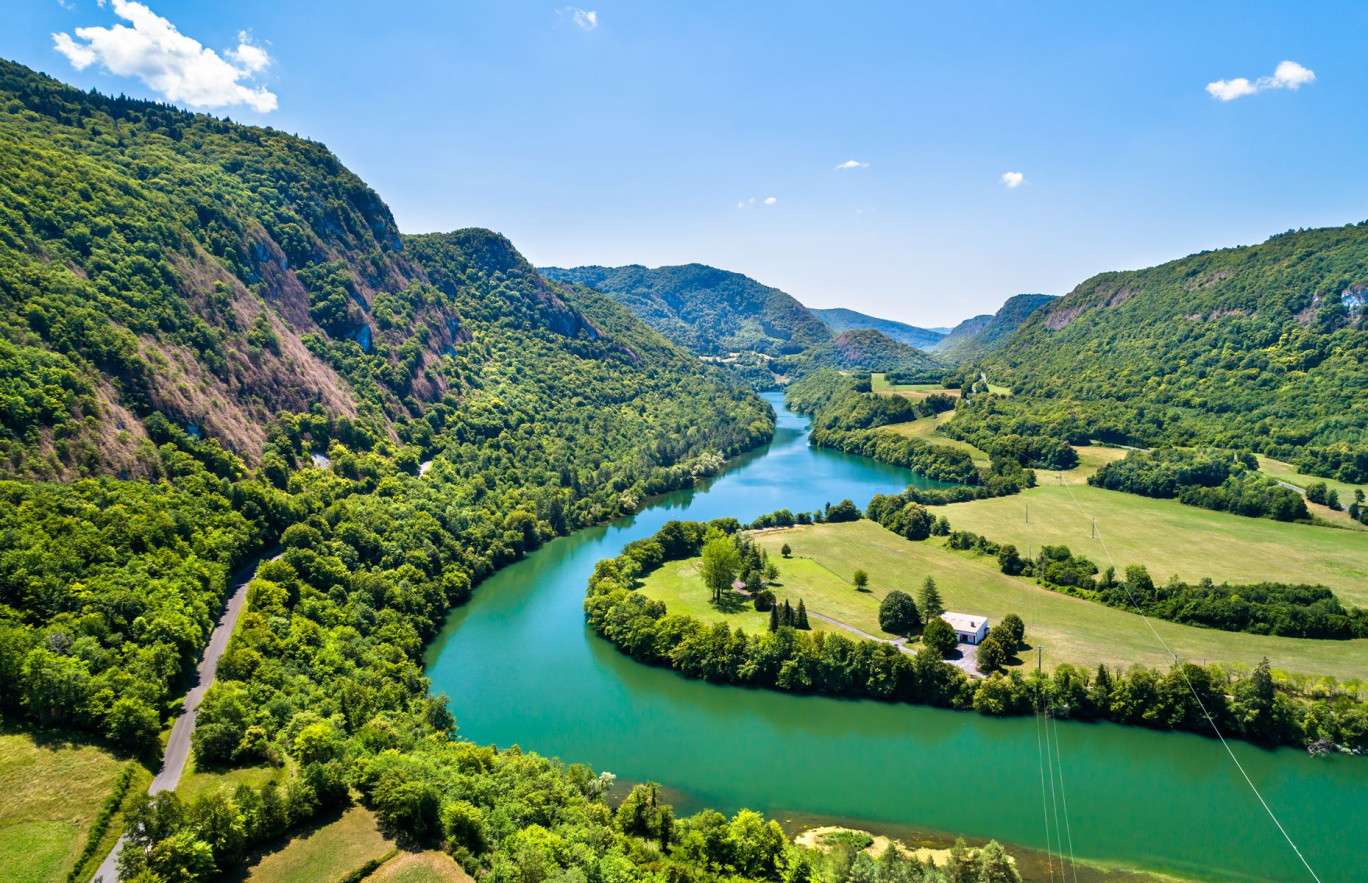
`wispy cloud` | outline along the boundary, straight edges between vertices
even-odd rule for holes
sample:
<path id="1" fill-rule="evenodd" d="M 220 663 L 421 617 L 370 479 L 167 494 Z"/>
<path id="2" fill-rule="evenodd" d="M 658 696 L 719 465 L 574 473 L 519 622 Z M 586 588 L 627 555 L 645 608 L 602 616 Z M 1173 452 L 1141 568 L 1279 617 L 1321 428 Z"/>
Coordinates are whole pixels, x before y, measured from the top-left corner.
<path id="1" fill-rule="evenodd" d="M 771 196 L 761 199 L 752 197 L 737 201 L 737 209 L 746 209 L 758 205 L 767 206 L 771 206 L 777 203 L 777 197 Z"/>
<path id="2" fill-rule="evenodd" d="M 774 205 L 777 201 L 776 197 L 771 196 L 767 197 L 763 201 L 765 205 Z"/>
<path id="3" fill-rule="evenodd" d="M 198 108 L 219 108 L 242 103 L 263 114 L 277 108 L 277 96 L 263 87 L 251 87 L 243 83 L 264 71 L 271 62 L 266 50 L 252 43 L 247 32 L 240 32 L 238 46 L 225 52 L 227 59 L 195 40 L 180 33 L 172 23 L 152 12 L 146 5 L 130 0 L 111 0 L 114 14 L 132 25 L 75 28 L 75 38 L 66 33 L 52 34 L 55 48 L 79 71 L 96 63 L 114 75 L 136 77 L 167 100 Z"/>
<path id="4" fill-rule="evenodd" d="M 1271 89 L 1287 89 L 1295 91 L 1302 86 L 1315 81 L 1315 72 L 1293 61 L 1285 60 L 1278 64 L 1273 75 L 1260 77 L 1253 81 L 1243 77 L 1207 83 L 1206 90 L 1214 99 L 1225 102 Z"/>
<path id="5" fill-rule="evenodd" d="M 869 163 L 860 161 L 853 159 L 851 159 L 839 164 L 835 168 L 839 170 L 848 170 L 869 167 Z"/>
<path id="6" fill-rule="evenodd" d="M 565 15 L 569 15 L 574 23 L 583 30 L 587 31 L 591 31 L 597 28 L 599 23 L 598 19 L 597 12 L 592 10 L 585 10 L 574 6 L 570 6 L 559 11 L 559 14 Z"/>
<path id="7" fill-rule="evenodd" d="M 1025 178 L 1023 173 L 1015 171 L 1010 171 L 1002 174 L 1000 179 L 1003 184 L 1010 189 L 1014 189 L 1025 183 Z"/>

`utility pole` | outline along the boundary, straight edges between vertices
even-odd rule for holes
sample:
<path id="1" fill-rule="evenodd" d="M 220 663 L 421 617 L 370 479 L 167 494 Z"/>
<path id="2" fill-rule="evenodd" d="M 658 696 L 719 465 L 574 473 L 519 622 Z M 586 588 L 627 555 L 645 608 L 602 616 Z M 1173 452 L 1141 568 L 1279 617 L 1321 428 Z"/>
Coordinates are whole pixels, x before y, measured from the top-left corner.
<path id="1" fill-rule="evenodd" d="M 1041 672 L 1042 667 L 1043 653 L 1043 645 L 1037 647 L 1038 653 L 1038 664 L 1037 669 L 1038 673 Z"/>
<path id="2" fill-rule="evenodd" d="M 1096 540 L 1096 532 L 1095 517 L 1091 517 L 1092 527 L 1092 538 Z"/>

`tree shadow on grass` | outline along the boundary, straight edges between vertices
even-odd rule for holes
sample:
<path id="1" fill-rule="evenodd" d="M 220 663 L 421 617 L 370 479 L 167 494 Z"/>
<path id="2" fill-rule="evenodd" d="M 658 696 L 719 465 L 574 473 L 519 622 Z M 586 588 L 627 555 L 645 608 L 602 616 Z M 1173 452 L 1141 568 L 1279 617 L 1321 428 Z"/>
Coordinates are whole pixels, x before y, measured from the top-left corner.
<path id="1" fill-rule="evenodd" d="M 739 613 L 754 605 L 751 598 L 744 596 L 732 590 L 723 593 L 722 599 L 713 602 L 713 606 L 718 610 L 724 613 Z"/>

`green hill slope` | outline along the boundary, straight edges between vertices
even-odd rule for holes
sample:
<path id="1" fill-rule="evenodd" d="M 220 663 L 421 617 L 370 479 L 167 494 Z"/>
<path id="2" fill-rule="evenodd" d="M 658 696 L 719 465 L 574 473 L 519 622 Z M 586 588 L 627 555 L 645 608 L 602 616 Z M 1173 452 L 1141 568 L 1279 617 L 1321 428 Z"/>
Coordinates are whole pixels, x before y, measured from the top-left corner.
<path id="1" fill-rule="evenodd" d="M 424 239 L 419 261 L 381 199 L 319 143 L 147 102 L 82 93 L 13 63 L 0 63 L 0 472 L 51 479 L 100 474 L 154 476 L 161 470 L 149 419 L 156 415 L 193 436 L 213 439 L 251 464 L 260 462 L 275 414 L 316 410 L 376 437 L 393 437 L 434 404 L 465 397 L 518 334 L 541 334 L 543 351 L 559 349 L 644 374 L 656 366 L 701 379 L 701 368 L 621 311 L 612 312 L 615 333 L 600 328 L 607 298 L 566 289 L 539 276 L 502 238 L 482 231 L 455 233 L 438 247 Z M 424 261 L 442 267 L 431 279 Z"/>
<path id="2" fill-rule="evenodd" d="M 792 373 L 806 373 L 821 369 L 833 369 L 845 371 L 879 371 L 920 378 L 930 379 L 947 370 L 947 364 L 923 351 L 888 337 L 873 329 L 862 329 L 842 332 L 829 341 L 814 347 L 799 355 L 776 361 L 776 369 Z"/>
<path id="3" fill-rule="evenodd" d="M 961 323 L 930 350 L 952 361 L 969 361 L 983 356 L 999 347 L 1038 309 L 1055 298 L 1049 295 L 1037 294 L 1022 294 L 1010 297 L 995 314 L 976 316 Z"/>
<path id="4" fill-rule="evenodd" d="M 922 328 L 899 322 L 880 318 L 843 308 L 814 309 L 809 310 L 829 326 L 834 333 L 856 330 L 874 330 L 893 340 L 921 349 L 926 349 L 935 345 L 945 336 L 944 332 Z"/>
<path id="5" fill-rule="evenodd" d="M 828 326 L 790 295 L 742 275 L 699 264 L 650 268 L 637 265 L 614 267 L 542 268 L 542 272 L 549 277 L 592 287 L 611 295 L 676 344 L 703 356 L 716 356 L 747 350 L 774 356 L 795 353 L 831 338 Z"/>
<path id="6" fill-rule="evenodd" d="M 1205 252 L 1148 269 L 1100 274 L 1033 313 L 1008 342 L 982 360 L 990 378 L 1027 397 L 1049 397 L 1052 416 L 1079 431 L 1144 444 L 1201 442 L 1252 449 L 1295 462 L 1305 470 L 1350 481 L 1368 481 L 1368 319 L 1368 224 L 1285 233 L 1253 246 Z"/>

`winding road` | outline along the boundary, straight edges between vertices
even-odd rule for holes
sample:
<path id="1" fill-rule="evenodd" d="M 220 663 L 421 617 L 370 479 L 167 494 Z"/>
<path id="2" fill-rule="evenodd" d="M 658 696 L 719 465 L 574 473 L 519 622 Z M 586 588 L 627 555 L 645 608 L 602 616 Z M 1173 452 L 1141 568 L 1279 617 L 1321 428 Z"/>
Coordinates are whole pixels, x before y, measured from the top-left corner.
<path id="1" fill-rule="evenodd" d="M 162 763 L 147 791 L 150 795 L 173 790 L 177 787 L 189 756 L 192 735 L 197 717 L 197 709 L 215 678 L 219 661 L 225 650 L 245 602 L 247 588 L 264 556 L 255 559 L 234 573 L 232 579 L 234 587 L 214 627 L 196 671 L 194 683 L 183 701 L 183 713 L 175 720 L 165 748 Z M 122 836 L 94 874 L 93 883 L 117 883 L 119 876 L 116 863 L 125 840 Z"/>

